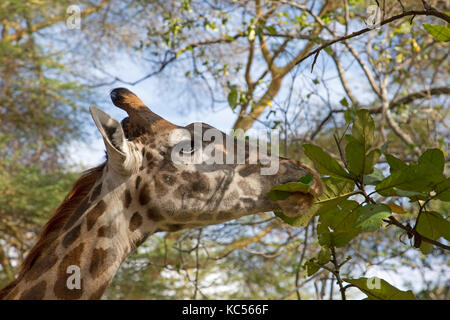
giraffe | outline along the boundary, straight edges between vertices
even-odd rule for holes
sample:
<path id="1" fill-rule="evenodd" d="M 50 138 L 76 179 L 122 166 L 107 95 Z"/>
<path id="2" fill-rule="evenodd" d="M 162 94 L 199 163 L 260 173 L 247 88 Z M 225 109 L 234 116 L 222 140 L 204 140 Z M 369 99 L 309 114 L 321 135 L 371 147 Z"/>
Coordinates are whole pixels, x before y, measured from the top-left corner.
<path id="1" fill-rule="evenodd" d="M 235 161 L 230 164 L 176 162 L 171 155 L 175 147 L 183 142 L 187 146 L 181 151 L 189 157 L 204 150 L 195 147 L 195 140 L 184 135 L 195 131 L 195 123 L 181 128 L 152 112 L 134 93 L 124 88 L 115 88 L 110 94 L 113 104 L 127 112 L 128 116 L 120 123 L 106 113 L 94 107 L 90 108 L 92 117 L 103 139 L 106 151 L 106 162 L 85 172 L 77 181 L 45 226 L 36 243 L 24 260 L 15 279 L 0 291 L 0 299 L 100 299 L 123 261 L 152 234 L 158 232 L 170 232 L 220 223 L 255 213 L 282 210 L 286 215 L 295 216 L 302 213 L 312 205 L 313 197 L 321 194 L 322 186 L 318 174 L 312 169 L 297 161 L 279 157 L 278 173 L 271 175 L 261 175 L 259 171 L 265 165 L 261 162 L 249 164 L 255 150 L 245 142 L 245 161 L 240 163 Z M 286 199 L 273 202 L 268 198 L 267 193 L 273 185 L 294 181 L 310 173 L 315 177 L 310 193 L 294 193 Z M 71 268 L 78 268 L 80 277 L 78 287 L 68 286 Z M 226 155 L 237 148 L 222 144 L 216 146 L 216 151 Z M 233 138 L 214 128 L 202 123 L 196 123 L 205 129 L 209 129 L 229 140 Z M 210 145 L 214 142 L 200 140 L 201 145 Z"/>

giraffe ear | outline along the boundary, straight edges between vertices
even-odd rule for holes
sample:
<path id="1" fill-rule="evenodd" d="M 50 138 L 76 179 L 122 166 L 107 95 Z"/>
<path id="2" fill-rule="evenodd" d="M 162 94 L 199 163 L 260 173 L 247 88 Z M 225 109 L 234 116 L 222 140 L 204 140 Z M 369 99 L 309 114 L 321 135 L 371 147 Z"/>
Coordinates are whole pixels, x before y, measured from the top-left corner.
<path id="1" fill-rule="evenodd" d="M 129 152 L 128 145 L 122 127 L 119 122 L 101 110 L 95 107 L 90 107 L 90 112 L 95 123 L 103 138 L 108 158 L 108 162 L 111 162 L 114 169 L 121 173 L 127 171 L 125 168 L 125 163 Z"/>

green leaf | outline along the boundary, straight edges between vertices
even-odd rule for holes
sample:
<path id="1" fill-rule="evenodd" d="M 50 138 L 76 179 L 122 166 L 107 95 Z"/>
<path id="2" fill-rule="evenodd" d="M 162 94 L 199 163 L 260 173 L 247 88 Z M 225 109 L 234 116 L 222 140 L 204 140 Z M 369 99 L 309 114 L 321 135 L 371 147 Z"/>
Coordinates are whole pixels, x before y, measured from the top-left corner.
<path id="1" fill-rule="evenodd" d="M 325 152 L 318 146 L 310 144 L 303 144 L 302 148 L 304 152 L 308 157 L 310 159 L 316 164 L 317 168 L 320 173 L 336 177 L 338 178 L 352 180 L 352 177 L 340 166 L 338 162 Z"/>
<path id="2" fill-rule="evenodd" d="M 450 28 L 442 25 L 423 24 L 425 30 L 437 40 L 439 41 L 446 42 L 450 41 Z"/>
<path id="3" fill-rule="evenodd" d="M 290 182 L 272 187 L 268 194 L 269 198 L 273 201 L 286 199 L 291 193 L 296 192 L 309 193 L 310 187 L 314 182 L 314 178 L 312 174 L 308 174 L 301 178 L 296 182 Z"/>
<path id="4" fill-rule="evenodd" d="M 360 228 L 356 228 L 354 227 L 357 217 L 355 209 L 358 205 L 357 201 L 346 200 L 341 202 L 338 206 L 331 210 L 321 213 L 319 219 L 320 223 L 317 228 L 319 243 L 321 246 L 328 247 L 332 246 L 341 247 L 346 245 L 361 232 Z"/>
<path id="5" fill-rule="evenodd" d="M 301 178 L 296 182 L 290 182 L 272 187 L 271 191 L 274 190 L 289 192 L 297 192 L 308 193 L 310 187 L 313 183 L 314 182 L 314 178 L 312 174 L 307 174 L 307 175 Z"/>
<path id="6" fill-rule="evenodd" d="M 365 175 L 364 174 L 363 181 L 366 186 L 367 185 L 376 185 L 385 178 L 381 170 L 374 168 L 373 172 L 371 174 Z"/>
<path id="7" fill-rule="evenodd" d="M 267 26 L 265 27 L 268 32 L 273 35 L 274 34 L 276 34 L 276 28 L 273 26 Z"/>
<path id="8" fill-rule="evenodd" d="M 441 237 L 443 237 L 450 242 L 450 222 L 444 219 L 439 213 L 431 211 L 425 211 L 420 214 L 417 224 L 416 229 L 419 234 L 433 240 L 437 240 Z M 422 241 L 420 249 L 425 255 L 431 252 L 433 248 L 431 244 Z"/>
<path id="9" fill-rule="evenodd" d="M 328 263 L 331 259 L 331 252 L 330 248 L 326 247 L 327 248 L 322 248 L 319 253 L 317 257 L 317 260 L 319 264 L 324 265 Z"/>
<path id="10" fill-rule="evenodd" d="M 299 226 L 306 226 L 314 216 L 330 210 L 335 209 L 338 204 L 344 201 L 349 197 L 355 194 L 353 191 L 355 185 L 353 181 L 339 179 L 332 177 L 322 178 L 323 190 L 322 195 L 318 197 L 312 207 L 307 211 L 296 217 L 289 217 L 280 212 L 275 212 L 275 215 L 290 225 L 298 227 Z M 268 193 L 271 200 L 285 200 L 291 193 L 284 191 L 274 190 Z M 305 176 L 304 182 L 307 182 L 307 176 Z"/>
<path id="11" fill-rule="evenodd" d="M 353 124 L 352 131 L 352 136 L 363 145 L 366 151 L 369 150 L 373 143 L 374 137 L 374 124 L 373 120 L 370 115 L 369 111 L 366 109 L 359 109 L 356 114 L 356 118 Z"/>
<path id="12" fill-rule="evenodd" d="M 305 263 L 305 266 L 307 270 L 307 275 L 310 276 L 314 275 L 321 267 L 320 266 L 315 260 L 315 258 L 313 258 L 309 260 Z"/>
<path id="13" fill-rule="evenodd" d="M 391 175 L 379 183 L 376 187 L 377 192 L 384 196 L 405 196 L 395 191 L 397 190 L 410 191 L 428 194 L 435 186 L 445 180 L 443 173 L 444 164 L 445 160 L 442 151 L 438 149 L 429 149 L 421 155 L 418 161 L 418 164 L 412 163 L 408 166 L 400 160 L 392 156 L 386 155 L 387 160 L 391 167 Z"/>
<path id="14" fill-rule="evenodd" d="M 238 103 L 238 92 L 236 87 L 234 86 L 233 86 L 230 91 L 227 98 L 229 104 L 232 110 L 234 110 L 236 107 Z"/>
<path id="15" fill-rule="evenodd" d="M 450 178 L 446 178 L 445 180 L 436 185 L 435 189 L 434 189 L 436 193 L 435 198 L 440 200 L 443 201 L 450 202 Z"/>
<path id="16" fill-rule="evenodd" d="M 303 227 L 307 226 L 311 219 L 316 215 L 318 210 L 321 209 L 319 205 L 314 204 L 308 211 L 304 212 L 297 216 L 293 217 L 286 216 L 286 215 L 281 212 L 274 212 L 276 216 L 277 216 L 285 222 L 290 225 L 296 227 Z"/>
<path id="17" fill-rule="evenodd" d="M 430 174 L 438 175 L 438 176 L 442 175 L 444 169 L 445 159 L 443 153 L 440 149 L 428 149 L 419 157 L 418 162 L 419 165 L 426 167 Z"/>
<path id="18" fill-rule="evenodd" d="M 357 177 L 363 174 L 364 170 L 365 162 L 365 152 L 364 145 L 357 141 L 353 140 L 347 144 L 345 151 L 346 151 L 347 166 L 350 172 Z"/>
<path id="19" fill-rule="evenodd" d="M 343 279 L 344 281 L 349 283 L 353 285 L 367 295 L 367 300 L 417 300 L 411 290 L 405 291 L 400 290 L 396 288 L 384 280 L 376 277 L 372 278 L 367 278 L 363 277 L 358 279 Z"/>
<path id="20" fill-rule="evenodd" d="M 271 190 L 270 192 L 269 190 L 268 196 L 272 201 L 283 200 L 287 199 L 291 194 L 290 192 L 275 190 Z"/>
<path id="21" fill-rule="evenodd" d="M 371 232 L 376 230 L 381 227 L 383 219 L 391 215 L 391 209 L 387 205 L 381 204 L 369 204 L 363 207 L 360 207 L 356 210 L 358 217 L 355 223 L 355 228 L 360 228 L 364 232 Z"/>
<path id="22" fill-rule="evenodd" d="M 342 106 L 347 107 L 349 106 L 349 104 L 346 98 L 345 97 L 343 98 L 339 101 Z"/>
<path id="23" fill-rule="evenodd" d="M 373 172 L 375 164 L 377 163 L 381 155 L 381 153 L 380 149 L 374 149 L 368 153 L 365 160 L 364 173 L 365 174 L 369 174 L 372 172 Z"/>
<path id="24" fill-rule="evenodd" d="M 395 172 L 396 171 L 402 171 L 407 170 L 408 166 L 406 163 L 399 159 L 394 156 L 387 154 L 385 154 L 386 159 L 390 167 L 390 172 L 391 174 Z"/>

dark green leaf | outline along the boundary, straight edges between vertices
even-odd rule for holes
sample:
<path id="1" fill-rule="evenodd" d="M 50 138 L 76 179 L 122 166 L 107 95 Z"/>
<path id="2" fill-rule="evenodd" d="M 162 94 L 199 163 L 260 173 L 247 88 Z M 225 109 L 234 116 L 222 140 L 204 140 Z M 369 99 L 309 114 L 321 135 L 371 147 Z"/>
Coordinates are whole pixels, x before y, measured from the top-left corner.
<path id="1" fill-rule="evenodd" d="M 445 239 L 450 241 L 450 222 L 444 219 L 439 213 L 430 211 L 425 211 L 420 214 L 417 224 L 416 229 L 419 234 L 433 240 L 437 240 L 441 237 L 444 237 Z M 423 253 L 427 254 L 432 251 L 432 245 L 423 241 L 420 249 Z"/>
<path id="2" fill-rule="evenodd" d="M 436 185 L 435 189 L 434 189 L 436 193 L 436 199 L 438 199 L 442 201 L 450 202 L 450 178 L 446 178 L 445 180 Z"/>
<path id="3" fill-rule="evenodd" d="M 364 170 L 365 160 L 365 152 L 364 145 L 357 141 L 353 140 L 347 144 L 345 151 L 346 151 L 347 166 L 350 172 L 357 177 L 363 174 Z"/>
<path id="4" fill-rule="evenodd" d="M 320 268 L 320 266 L 315 260 L 315 258 L 308 260 L 305 264 L 305 266 L 307 270 L 307 275 L 310 276 L 314 275 Z"/>
<path id="5" fill-rule="evenodd" d="M 382 224 L 382 220 L 387 217 L 391 215 L 391 209 L 387 205 L 381 204 L 369 204 L 363 207 L 360 207 L 356 210 L 358 217 L 355 223 L 355 228 L 360 228 L 364 232 L 371 232 L 377 230 Z"/>
<path id="6" fill-rule="evenodd" d="M 364 173 L 365 174 L 370 174 L 372 171 L 373 173 L 374 166 L 378 161 L 381 155 L 381 151 L 378 149 L 374 149 L 368 153 L 365 160 Z"/>
<path id="7" fill-rule="evenodd" d="M 349 104 L 346 98 L 345 97 L 340 100 L 340 104 L 345 107 L 348 107 L 349 105 Z"/>

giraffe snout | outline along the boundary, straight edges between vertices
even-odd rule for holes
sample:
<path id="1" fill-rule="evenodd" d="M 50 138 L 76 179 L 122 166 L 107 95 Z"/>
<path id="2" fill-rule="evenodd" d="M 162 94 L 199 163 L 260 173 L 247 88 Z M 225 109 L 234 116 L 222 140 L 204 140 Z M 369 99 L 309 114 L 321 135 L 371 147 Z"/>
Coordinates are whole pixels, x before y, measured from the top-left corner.
<path id="1" fill-rule="evenodd" d="M 293 217 L 300 215 L 311 207 L 315 201 L 314 199 L 322 194 L 323 190 L 322 183 L 318 174 L 316 171 L 296 160 L 286 160 L 283 161 L 284 172 L 282 176 L 283 183 L 295 181 L 309 174 L 313 174 L 313 181 L 307 193 L 297 192 L 292 193 L 289 197 L 283 200 L 278 200 L 277 203 L 285 215 Z"/>

